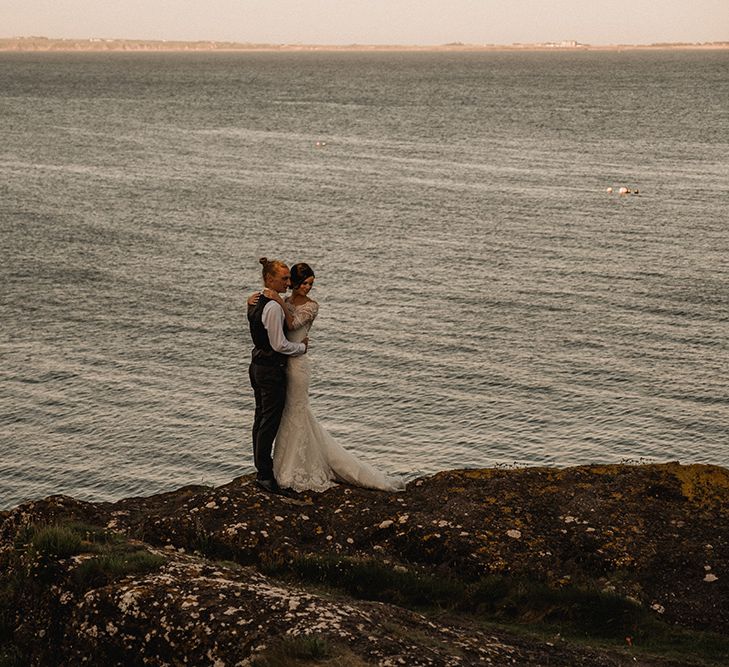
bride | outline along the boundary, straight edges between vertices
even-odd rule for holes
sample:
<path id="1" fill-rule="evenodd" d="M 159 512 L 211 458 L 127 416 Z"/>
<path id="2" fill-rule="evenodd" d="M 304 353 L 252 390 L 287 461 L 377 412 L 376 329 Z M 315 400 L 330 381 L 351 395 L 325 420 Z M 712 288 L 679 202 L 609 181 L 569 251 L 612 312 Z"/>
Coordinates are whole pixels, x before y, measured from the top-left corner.
<path id="1" fill-rule="evenodd" d="M 402 480 L 387 475 L 347 451 L 319 424 L 310 407 L 308 393 L 311 372 L 308 354 L 288 358 L 286 403 L 275 441 L 273 458 L 274 476 L 280 487 L 301 491 L 325 491 L 339 481 L 362 487 L 391 491 L 403 490 L 406 486 Z M 306 337 L 319 311 L 319 304 L 309 297 L 315 278 L 314 272 L 307 263 L 298 263 L 291 267 L 292 294 L 284 300 L 273 290 L 264 290 L 265 297 L 276 300 L 284 310 L 287 327 L 286 337 L 298 343 Z M 258 299 L 254 294 L 248 303 Z"/>

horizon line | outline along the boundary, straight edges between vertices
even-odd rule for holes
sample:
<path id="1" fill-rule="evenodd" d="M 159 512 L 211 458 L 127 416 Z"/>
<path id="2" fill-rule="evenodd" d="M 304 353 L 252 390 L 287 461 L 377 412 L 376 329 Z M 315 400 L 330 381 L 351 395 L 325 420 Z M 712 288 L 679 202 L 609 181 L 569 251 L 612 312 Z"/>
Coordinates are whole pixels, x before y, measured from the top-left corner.
<path id="1" fill-rule="evenodd" d="M 23 45 L 33 42 L 55 43 L 56 48 L 60 43 L 72 44 L 76 47 L 132 44 L 138 47 L 151 46 L 171 48 L 175 46 L 188 47 L 195 47 L 199 50 L 261 50 L 265 49 L 318 50 L 411 50 L 448 49 L 452 50 L 503 49 L 523 50 L 528 48 L 574 50 L 628 48 L 708 48 L 712 47 L 725 48 L 729 47 L 729 41 L 625 43 L 592 44 L 570 39 L 557 41 L 496 43 L 471 43 L 456 41 L 438 44 L 359 43 L 355 42 L 343 44 L 292 42 L 243 42 L 228 40 L 197 39 L 193 40 L 179 39 L 155 39 L 88 37 L 52 37 L 31 35 L 25 36 L 0 37 L 0 50 L 7 50 L 8 43 L 15 43 L 15 50 L 21 50 Z"/>

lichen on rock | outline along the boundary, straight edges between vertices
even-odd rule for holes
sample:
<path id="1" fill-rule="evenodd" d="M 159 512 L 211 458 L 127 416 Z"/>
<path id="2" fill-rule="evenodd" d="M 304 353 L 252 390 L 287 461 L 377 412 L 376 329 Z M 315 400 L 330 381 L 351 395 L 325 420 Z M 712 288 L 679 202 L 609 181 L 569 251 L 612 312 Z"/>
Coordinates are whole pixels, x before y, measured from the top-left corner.
<path id="1" fill-rule="evenodd" d="M 240 665 L 261 662 L 283 642 L 302 637 L 322 642 L 349 664 L 463 665 L 482 664 L 619 665 L 625 656 L 623 626 L 592 628 L 598 636 L 617 636 L 621 644 L 615 651 L 525 637 L 482 622 L 549 623 L 558 608 L 564 620 L 586 632 L 585 599 L 612 606 L 628 619 L 650 618 L 678 632 L 729 633 L 729 612 L 721 602 L 729 597 L 729 481 L 729 472 L 721 467 L 665 465 L 582 466 L 568 469 L 531 468 L 448 471 L 411 482 L 404 493 L 393 494 L 338 485 L 322 494 L 302 494 L 295 499 L 265 494 L 246 476 L 218 488 L 188 487 L 175 492 L 108 503 L 86 503 L 62 496 L 26 503 L 0 516 L 0 608 L 6 641 L 31 665 L 163 665 L 186 664 Z M 51 553 L 37 537 L 42 526 L 66 526 L 69 553 Z M 516 589 L 532 591 L 521 609 L 507 597 Z M 631 651 L 640 646 L 640 636 L 631 630 Z M 680 664 L 655 657 L 644 664 Z"/>

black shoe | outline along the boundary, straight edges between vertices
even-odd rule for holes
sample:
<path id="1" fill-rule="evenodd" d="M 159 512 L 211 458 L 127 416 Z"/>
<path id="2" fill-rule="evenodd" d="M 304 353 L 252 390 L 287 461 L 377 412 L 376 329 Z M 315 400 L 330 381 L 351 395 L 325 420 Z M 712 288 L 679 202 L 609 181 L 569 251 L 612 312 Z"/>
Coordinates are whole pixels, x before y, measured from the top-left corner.
<path id="1" fill-rule="evenodd" d="M 270 493 L 276 494 L 280 493 L 280 489 L 275 479 L 256 479 L 255 481 L 258 487 Z"/>

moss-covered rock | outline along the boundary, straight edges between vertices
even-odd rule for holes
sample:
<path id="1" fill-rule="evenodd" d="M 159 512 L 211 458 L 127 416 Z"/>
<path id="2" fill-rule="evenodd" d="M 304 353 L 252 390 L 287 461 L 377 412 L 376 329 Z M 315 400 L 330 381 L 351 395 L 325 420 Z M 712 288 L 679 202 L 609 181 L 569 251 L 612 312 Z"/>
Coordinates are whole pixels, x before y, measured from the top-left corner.
<path id="1" fill-rule="evenodd" d="M 343 486 L 294 498 L 265 494 L 246 476 L 219 488 L 187 487 L 175 492 L 111 503 L 85 503 L 61 495 L 25 504 L 0 515 L 0 636 L 8 655 L 23 655 L 21 664 L 68 665 L 284 664 L 313 664 L 447 665 L 491 664 L 610 665 L 633 664 L 719 664 L 729 653 L 729 606 L 719 604 L 729 597 L 729 471 L 715 466 L 664 464 L 448 471 L 411 482 L 404 493 L 386 493 Z M 321 656 L 295 657 L 301 646 L 321 648 Z M 41 554 L 40 526 L 46 543 L 62 545 Z"/>

